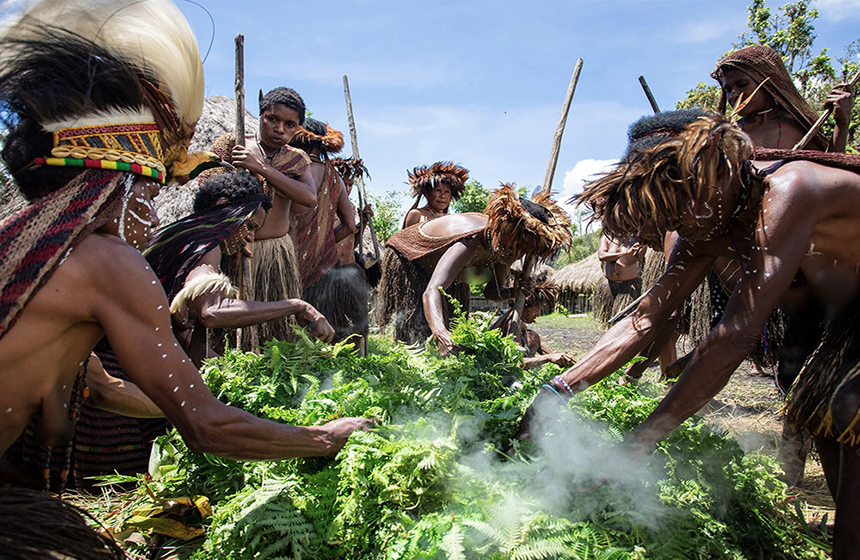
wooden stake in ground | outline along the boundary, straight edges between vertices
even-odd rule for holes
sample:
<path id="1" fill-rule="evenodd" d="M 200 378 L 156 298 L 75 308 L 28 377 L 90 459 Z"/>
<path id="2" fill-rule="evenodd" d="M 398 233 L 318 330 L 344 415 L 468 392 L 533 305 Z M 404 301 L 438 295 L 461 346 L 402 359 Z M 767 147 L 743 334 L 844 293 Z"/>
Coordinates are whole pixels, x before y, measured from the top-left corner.
<path id="1" fill-rule="evenodd" d="M 557 165 L 562 137 L 570 107 L 582 67 L 584 61 L 580 58 L 577 62 L 571 78 L 558 123 L 553 139 L 553 145 L 548 166 L 542 187 L 542 191 L 547 193 L 551 191 L 552 182 Z M 511 317 L 511 330 L 515 341 L 522 345 L 520 326 L 520 322 L 526 294 L 519 290 L 516 297 Z M 533 258 L 528 258 L 524 261 L 521 274 L 523 278 L 530 278 L 533 274 Z"/>
<path id="2" fill-rule="evenodd" d="M 835 108 L 832 104 L 819 118 L 795 146 L 793 146 L 792 150 L 798 150 L 803 149 L 806 145 L 818 132 L 826 120 L 834 112 Z M 858 71 L 847 84 L 849 91 L 860 79 L 860 71 Z"/>
<path id="3" fill-rule="evenodd" d="M 237 34 L 235 41 L 235 89 L 236 109 L 235 140 L 237 145 L 245 146 L 245 134 L 244 103 L 245 99 L 244 90 L 244 38 L 242 34 Z M 247 300 L 252 290 L 251 262 L 240 250 L 235 257 L 238 274 L 238 281 L 239 299 Z M 256 329 L 252 326 L 245 328 L 237 329 L 237 345 L 244 350 L 253 350 L 257 348 L 258 344 Z"/>
<path id="4" fill-rule="evenodd" d="M 365 227 L 369 226 L 371 231 L 371 236 L 373 241 L 375 261 L 380 261 L 380 250 L 377 244 L 375 232 L 372 221 L 365 221 L 363 211 L 366 204 L 366 196 L 363 175 L 359 174 L 356 178 L 355 183 L 358 189 L 359 201 L 359 258 L 363 259 L 364 252 L 363 247 L 364 235 Z M 344 91 L 347 109 L 353 157 L 356 160 L 360 160 L 355 123 L 353 113 L 348 81 L 348 76 L 343 76 Z M 360 262 L 363 268 L 367 268 L 363 262 Z"/>

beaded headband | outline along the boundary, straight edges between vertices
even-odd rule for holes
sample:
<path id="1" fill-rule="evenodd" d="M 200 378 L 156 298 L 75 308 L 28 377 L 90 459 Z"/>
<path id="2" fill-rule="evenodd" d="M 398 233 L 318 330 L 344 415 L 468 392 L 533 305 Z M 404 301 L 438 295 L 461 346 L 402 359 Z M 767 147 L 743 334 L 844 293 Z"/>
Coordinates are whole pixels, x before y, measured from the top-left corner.
<path id="1" fill-rule="evenodd" d="M 33 164 L 66 167 L 82 167 L 130 172 L 152 178 L 164 183 L 166 179 L 163 150 L 161 144 L 161 133 L 155 122 L 145 122 L 65 128 L 54 131 L 54 147 L 51 151 L 51 157 L 42 157 L 34 159 Z"/>

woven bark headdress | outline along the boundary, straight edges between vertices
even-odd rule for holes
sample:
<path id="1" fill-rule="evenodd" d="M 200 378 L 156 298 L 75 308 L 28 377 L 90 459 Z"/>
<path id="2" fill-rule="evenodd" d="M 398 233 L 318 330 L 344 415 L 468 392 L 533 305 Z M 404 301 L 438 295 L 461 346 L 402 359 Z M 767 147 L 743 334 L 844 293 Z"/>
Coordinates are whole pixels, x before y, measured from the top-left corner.
<path id="1" fill-rule="evenodd" d="M 719 62 L 717 69 L 711 73 L 711 77 L 721 83 L 723 68 L 733 68 L 746 74 L 758 84 L 762 84 L 762 88 L 799 123 L 807 130 L 817 121 L 818 115 L 798 91 L 783 62 L 782 57 L 777 51 L 762 45 L 751 45 L 732 52 Z M 815 149 L 825 150 L 828 144 L 828 139 L 822 131 L 813 138 Z M 722 90 L 718 105 L 719 113 L 725 113 L 728 98 Z"/>
<path id="2" fill-rule="evenodd" d="M 539 260 L 548 260 L 553 258 L 570 245 L 572 236 L 569 216 L 563 208 L 551 199 L 550 193 L 542 191 L 531 199 L 520 198 L 512 183 L 502 185 L 493 195 L 484 212 L 489 218 L 485 231 L 491 250 L 497 253 L 508 253 L 512 262 L 518 258 L 530 256 Z"/>

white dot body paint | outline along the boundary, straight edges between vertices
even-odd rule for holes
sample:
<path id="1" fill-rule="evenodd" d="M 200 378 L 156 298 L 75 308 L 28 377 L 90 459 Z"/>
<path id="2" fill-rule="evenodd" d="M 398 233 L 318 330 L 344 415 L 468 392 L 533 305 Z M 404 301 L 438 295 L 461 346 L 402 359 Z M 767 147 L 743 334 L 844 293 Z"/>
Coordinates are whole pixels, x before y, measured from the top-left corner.
<path id="1" fill-rule="evenodd" d="M 168 378 L 172 378 L 174 374 L 172 373 L 171 372 L 168 376 Z"/>
<path id="2" fill-rule="evenodd" d="M 167 354 L 162 354 L 162 359 L 165 359 L 167 356 Z"/>
<path id="3" fill-rule="evenodd" d="M 173 391 L 174 393 L 178 392 L 179 387 L 177 386 L 176 386 Z"/>
<path id="4" fill-rule="evenodd" d="M 194 384 L 190 384 L 189 387 L 191 389 L 193 389 L 195 385 Z"/>
<path id="5" fill-rule="evenodd" d="M 187 401 L 182 401 L 180 406 L 183 407 L 185 406 L 186 402 Z"/>
<path id="6" fill-rule="evenodd" d="M 12 407 L 8 407 L 10 408 L 7 408 L 5 412 L 7 413 L 7 414 L 12 412 Z"/>

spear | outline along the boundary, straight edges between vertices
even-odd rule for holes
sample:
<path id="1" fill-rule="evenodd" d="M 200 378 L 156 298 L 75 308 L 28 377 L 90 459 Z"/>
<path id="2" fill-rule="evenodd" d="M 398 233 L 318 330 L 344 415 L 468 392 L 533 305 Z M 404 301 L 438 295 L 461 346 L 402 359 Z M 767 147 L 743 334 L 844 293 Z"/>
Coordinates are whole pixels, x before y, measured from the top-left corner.
<path id="1" fill-rule="evenodd" d="M 571 78 L 558 123 L 553 139 L 553 144 L 549 162 L 542 188 L 543 192 L 547 193 L 551 191 L 552 183 L 558 160 L 562 137 L 565 127 L 567 118 L 583 63 L 581 57 L 577 62 Z M 520 329 L 520 321 L 526 295 L 520 290 L 517 294 L 511 316 L 511 331 L 516 339 L 522 344 Z M 522 269 L 522 278 L 532 277 L 533 259 L 530 257 L 525 259 Z"/>
<path id="2" fill-rule="evenodd" d="M 366 195 L 364 185 L 364 179 L 362 174 L 359 174 L 356 179 L 356 183 L 358 187 L 359 201 L 359 257 L 364 255 L 363 247 L 365 226 L 369 226 L 371 231 L 371 235 L 374 242 L 374 251 L 376 260 L 379 261 L 379 249 L 376 243 L 376 235 L 372 221 L 365 221 L 363 210 L 365 206 Z M 348 117 L 353 157 L 356 161 L 360 160 L 355 123 L 352 106 L 347 75 L 343 76 L 344 91 L 347 108 Z"/>
<path id="3" fill-rule="evenodd" d="M 826 119 L 835 111 L 835 105 L 830 105 L 827 109 L 818 119 L 809 130 L 791 150 L 799 150 L 804 148 L 811 138 L 815 136 L 821 128 Z M 856 84 L 860 78 L 860 71 L 857 71 L 847 85 L 848 91 Z"/>
<path id="4" fill-rule="evenodd" d="M 244 38 L 242 34 L 237 34 L 235 38 L 235 96 L 236 102 L 235 137 L 236 145 L 245 146 L 245 134 L 244 103 L 245 99 L 244 84 Z M 240 250 L 235 257 L 238 270 L 239 296 L 240 300 L 246 300 L 252 288 L 252 282 L 250 261 Z M 258 344 L 256 328 L 250 327 L 237 329 L 237 342 L 239 347 L 248 350 L 256 349 Z M 243 338 L 247 339 L 247 344 L 243 344 Z"/>

